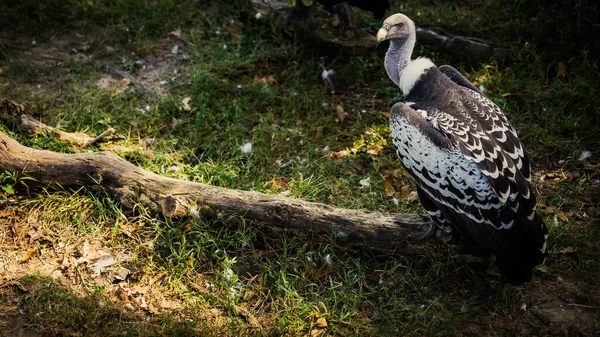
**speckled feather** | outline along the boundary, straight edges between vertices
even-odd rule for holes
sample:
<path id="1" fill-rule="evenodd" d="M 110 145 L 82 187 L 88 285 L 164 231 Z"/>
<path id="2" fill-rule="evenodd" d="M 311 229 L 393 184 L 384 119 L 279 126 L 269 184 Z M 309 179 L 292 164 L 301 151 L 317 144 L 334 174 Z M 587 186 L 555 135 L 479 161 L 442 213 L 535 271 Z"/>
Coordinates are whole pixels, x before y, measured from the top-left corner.
<path id="1" fill-rule="evenodd" d="M 498 106 L 490 100 L 476 88 L 462 85 L 436 68 L 432 67 L 425 71 L 415 83 L 407 96 L 408 104 L 398 103 L 392 108 L 391 133 L 402 162 L 418 183 L 420 200 L 439 227 L 447 231 L 451 226 L 471 237 L 482 246 L 496 253 L 499 258 L 521 254 L 524 248 L 532 260 L 527 266 L 530 279 L 531 268 L 542 261 L 545 250 L 546 228 L 535 210 L 536 201 L 531 189 L 531 170 L 528 156 L 514 129 Z"/>

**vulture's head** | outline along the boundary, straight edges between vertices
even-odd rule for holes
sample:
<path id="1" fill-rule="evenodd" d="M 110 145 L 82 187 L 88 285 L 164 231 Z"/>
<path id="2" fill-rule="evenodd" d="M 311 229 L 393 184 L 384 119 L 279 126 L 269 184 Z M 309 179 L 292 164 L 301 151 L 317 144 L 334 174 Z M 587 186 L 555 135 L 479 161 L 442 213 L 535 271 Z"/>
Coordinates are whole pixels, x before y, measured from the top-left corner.
<path id="1" fill-rule="evenodd" d="M 415 33 L 415 26 L 413 21 L 405 15 L 399 13 L 393 15 L 389 17 L 383 22 L 383 26 L 378 32 L 376 36 L 379 43 L 386 40 L 396 40 L 402 42 L 410 39 Z"/>

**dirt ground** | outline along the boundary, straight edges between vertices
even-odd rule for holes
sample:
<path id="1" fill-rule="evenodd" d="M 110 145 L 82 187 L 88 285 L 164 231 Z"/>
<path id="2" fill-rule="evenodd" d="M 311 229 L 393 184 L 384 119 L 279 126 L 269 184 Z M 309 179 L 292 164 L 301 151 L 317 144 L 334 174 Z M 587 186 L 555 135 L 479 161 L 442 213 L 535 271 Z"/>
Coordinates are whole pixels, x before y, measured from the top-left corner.
<path id="1" fill-rule="evenodd" d="M 125 303 L 143 309 L 142 314 L 149 317 L 178 307 L 182 304 L 151 284 L 143 286 L 123 281 L 119 274 L 125 272 L 119 267 L 114 267 L 115 262 L 127 262 L 129 258 L 125 249 L 104 246 L 102 234 L 94 236 L 71 233 L 58 233 L 37 221 L 39 209 L 28 207 L 24 196 L 18 197 L 13 196 L 0 204 L 0 336 L 27 336 L 71 334 L 67 331 L 52 331 L 36 325 L 35 320 L 25 315 L 21 307 L 24 298 L 34 296 L 40 284 L 24 284 L 22 279 L 28 275 L 35 274 L 54 279 L 61 285 L 77 294 L 84 294 L 89 285 L 102 285 L 104 293 L 116 302 Z M 496 336 L 507 335 L 536 336 L 552 335 L 575 336 L 600 336 L 600 288 L 597 283 L 584 285 L 567 275 L 548 275 L 539 281 L 515 289 L 523 294 L 526 300 L 521 307 L 525 314 L 514 318 L 499 312 L 489 324 L 488 329 L 474 326 L 472 331 L 464 331 L 464 335 L 476 334 Z M 99 62 L 103 65 L 97 74 L 84 85 L 93 85 L 105 90 L 121 90 L 133 88 L 147 95 L 163 97 L 169 93 L 165 82 L 177 77 L 186 64 L 186 45 L 175 33 L 159 41 L 153 53 L 144 57 L 135 75 L 122 71 L 119 56 L 120 50 L 107 46 Z M 20 49 L 24 59 L 30 62 L 59 67 L 70 60 L 88 60 L 91 56 L 86 53 L 88 41 L 83 36 L 64 34 L 33 43 L 33 39 L 25 36 L 7 38 L 10 48 Z M 10 84 L 24 88 L 33 95 L 56 95 L 53 76 L 42 76 L 39 82 L 20 83 L 14 82 Z M 119 235 L 130 236 L 149 235 L 130 222 L 130 226 Z M 31 198 L 44 198 L 44 191 L 30 196 Z M 544 275 L 544 265 L 537 272 Z M 567 258 L 570 252 L 564 251 Z M 128 270 L 129 275 L 136 272 Z M 156 283 L 161 278 L 157 275 Z"/>

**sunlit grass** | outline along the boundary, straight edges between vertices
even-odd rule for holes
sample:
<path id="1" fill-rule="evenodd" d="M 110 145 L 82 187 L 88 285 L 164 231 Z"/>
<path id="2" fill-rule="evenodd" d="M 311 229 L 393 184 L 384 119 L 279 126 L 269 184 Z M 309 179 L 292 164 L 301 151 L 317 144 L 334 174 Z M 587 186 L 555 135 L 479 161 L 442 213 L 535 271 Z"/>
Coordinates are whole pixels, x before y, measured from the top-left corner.
<path id="1" fill-rule="evenodd" d="M 382 70 L 384 49 L 353 51 L 325 48 L 303 35 L 285 36 L 266 15 L 259 20 L 221 2 L 125 1 L 62 2 L 53 8 L 28 0 L 0 16 L 12 20 L 33 12 L 13 28 L 22 32 L 27 25 L 38 38 L 59 27 L 79 32 L 90 45 L 91 59 L 33 63 L 14 50 L 0 64 L 0 95 L 24 103 L 28 112 L 46 123 L 66 131 L 96 135 L 112 126 L 123 139 L 90 150 L 111 150 L 136 165 L 165 176 L 223 187 L 271 193 L 348 208 L 394 212 L 421 211 L 417 202 L 403 203 L 387 190 L 383 180 L 392 175 L 402 184 L 414 187 L 408 177 L 403 177 L 390 140 L 386 111 L 401 96 Z M 122 283 L 126 287 L 153 287 L 156 307 L 164 297 L 182 306 L 155 315 L 150 309 L 130 310 L 108 293 L 109 283 L 98 285 L 89 280 L 68 286 L 34 273 L 19 281 L 31 291 L 18 302 L 31 321 L 54 334 L 135 335 L 309 335 L 320 317 L 328 322 L 324 334 L 365 336 L 486 335 L 488 326 L 510 335 L 506 317 L 516 316 L 529 295 L 526 288 L 513 288 L 456 257 L 453 250 L 444 246 L 407 256 L 382 256 L 372 251 L 349 252 L 341 248 L 339 238 L 305 233 L 273 240 L 241 218 L 226 222 L 210 219 L 166 219 L 143 209 L 124 210 L 102 191 L 65 190 L 57 186 L 43 192 L 35 188 L 21 205 L 24 217 L 32 216 L 52 240 L 41 251 L 50 255 L 61 242 L 78 248 L 86 240 L 101 242 L 110 251 L 126 251 L 132 258 L 125 265 L 139 275 Z M 598 232 L 593 223 L 598 214 L 597 164 L 577 161 L 580 151 L 598 149 L 598 68 L 584 51 L 547 63 L 544 50 L 528 41 L 529 9 L 517 13 L 500 1 L 435 2 L 415 1 L 392 4 L 423 24 L 439 26 L 458 34 L 507 40 L 517 53 L 513 63 L 454 64 L 503 108 L 525 143 L 537 171 L 563 170 L 574 176 L 556 182 L 533 178 L 545 206 L 540 209 L 550 228 L 549 259 L 539 277 L 543 283 L 557 274 L 569 279 L 572 294 L 590 290 L 598 276 Z M 124 90 L 102 89 L 96 84 L 110 66 L 134 72 L 135 62 L 163 48 L 158 42 L 179 28 L 188 58 L 180 68 L 165 75 L 167 97 L 147 95 L 130 87 Z M 62 152 L 82 151 L 49 135 L 24 136 L 15 122 L 1 128 L 27 146 Z M 344 84 L 334 92 L 320 81 L 321 71 L 334 68 Z M 433 57 L 438 64 L 448 63 L 448 56 L 417 48 L 419 54 Z M 358 22 L 371 29 L 379 26 L 368 14 L 361 13 Z M 336 108 L 339 104 L 348 114 L 342 122 L 336 122 Z M 244 310 L 254 316 L 260 326 L 256 327 Z M 250 142 L 253 151 L 241 151 Z M 114 46 L 121 49 L 116 53 L 107 51 Z"/>

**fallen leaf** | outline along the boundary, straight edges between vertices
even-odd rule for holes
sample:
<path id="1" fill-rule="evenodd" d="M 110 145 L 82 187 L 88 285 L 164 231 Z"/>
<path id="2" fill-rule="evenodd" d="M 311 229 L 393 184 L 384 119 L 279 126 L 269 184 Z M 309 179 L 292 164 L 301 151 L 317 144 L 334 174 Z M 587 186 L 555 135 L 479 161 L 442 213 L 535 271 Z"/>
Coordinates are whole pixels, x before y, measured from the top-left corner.
<path id="1" fill-rule="evenodd" d="M 163 299 L 160 304 L 162 308 L 167 309 L 176 309 L 180 307 L 180 306 L 177 302 L 167 299 Z"/>
<path id="2" fill-rule="evenodd" d="M 28 232 L 29 238 L 29 242 L 32 243 L 40 239 L 45 239 L 49 241 L 48 237 L 45 235 L 44 231 L 40 229 L 34 230 L 32 228 L 32 230 Z"/>
<path id="3" fill-rule="evenodd" d="M 129 78 L 123 78 L 117 83 L 117 87 L 123 89 L 128 87 L 132 82 Z"/>
<path id="4" fill-rule="evenodd" d="M 90 42 L 88 41 L 83 41 L 85 42 L 81 42 L 75 46 L 72 50 L 73 53 L 84 52 L 90 49 Z"/>
<path id="5" fill-rule="evenodd" d="M 574 247 L 569 246 L 569 247 L 564 248 L 560 250 L 560 253 L 563 254 L 573 253 L 577 251 L 576 250 Z"/>
<path id="6" fill-rule="evenodd" d="M 556 207 L 548 205 L 540 205 L 546 212 L 550 213 L 554 213 L 556 211 Z"/>
<path id="7" fill-rule="evenodd" d="M 501 275 L 498 270 L 494 267 L 488 267 L 485 272 L 486 272 L 486 274 L 493 276 L 500 277 Z"/>
<path id="8" fill-rule="evenodd" d="M 391 113 L 386 111 L 379 111 L 379 114 L 383 115 L 384 117 L 389 118 L 391 115 Z"/>
<path id="9" fill-rule="evenodd" d="M 97 248 L 90 244 L 88 240 L 85 240 L 82 247 L 81 252 L 81 257 L 78 262 L 85 262 L 97 259 L 101 257 L 101 254 Z"/>
<path id="10" fill-rule="evenodd" d="M 26 292 L 29 290 L 19 281 L 17 280 L 10 280 L 6 281 L 0 280 L 0 288 L 2 288 L 10 286 L 17 286 L 21 291 Z"/>
<path id="11" fill-rule="evenodd" d="M 232 42 L 236 43 L 240 43 L 242 38 L 240 26 L 241 25 L 236 22 L 224 28 L 230 33 L 232 40 Z"/>
<path id="12" fill-rule="evenodd" d="M 566 222 L 570 221 L 569 220 L 569 217 L 573 215 L 572 214 L 571 212 L 560 212 L 558 213 L 558 217 L 561 221 Z"/>
<path id="13" fill-rule="evenodd" d="M 591 164 L 587 163 L 584 163 L 584 170 L 595 173 L 600 173 L 600 168 L 596 165 Z"/>
<path id="14" fill-rule="evenodd" d="M 322 318 L 317 319 L 316 323 L 316 327 L 321 328 L 326 328 L 328 326 L 327 322 L 325 318 L 321 317 Z"/>
<path id="15" fill-rule="evenodd" d="M 401 193 L 400 197 L 402 202 L 407 203 L 417 200 L 418 200 L 418 195 L 416 191 L 411 191 L 411 189 L 409 185 L 404 185 L 403 187 L 402 185 Z"/>
<path id="16" fill-rule="evenodd" d="M 393 186 L 393 184 L 394 178 L 391 176 L 384 178 L 384 185 L 386 193 L 386 196 L 391 196 L 394 194 L 395 190 Z"/>
<path id="17" fill-rule="evenodd" d="M 125 289 L 120 286 L 117 286 L 110 294 L 113 299 L 117 302 L 126 302 L 124 303 L 130 302 L 130 297 L 128 293 Z"/>
<path id="18" fill-rule="evenodd" d="M 245 294 L 243 299 L 246 301 L 249 301 L 255 298 L 256 296 L 256 294 L 252 291 L 247 291 Z"/>
<path id="19" fill-rule="evenodd" d="M 100 88 L 101 89 L 108 89 L 112 86 L 115 81 L 116 80 L 112 77 L 107 75 L 101 78 L 96 82 L 96 86 Z"/>
<path id="20" fill-rule="evenodd" d="M 118 281 L 124 281 L 131 272 L 129 269 L 122 267 L 121 267 L 115 272 L 114 278 Z"/>
<path id="21" fill-rule="evenodd" d="M 337 160 L 341 160 L 344 157 L 349 155 L 350 153 L 350 151 L 346 150 L 342 150 L 340 151 L 331 153 L 330 155 L 333 159 Z"/>
<path id="22" fill-rule="evenodd" d="M 379 155 L 383 149 L 383 146 L 379 144 L 369 144 L 368 148 L 367 149 L 367 154 L 374 155 Z"/>
<path id="23" fill-rule="evenodd" d="M 265 85 L 269 85 L 273 84 L 277 82 L 274 76 L 270 75 L 262 77 L 255 76 L 252 81 L 252 85 L 256 85 L 260 84 Z"/>
<path id="24" fill-rule="evenodd" d="M 472 84 L 476 86 L 481 84 L 487 82 L 489 78 L 487 72 L 476 77 L 475 81 Z"/>
<path id="25" fill-rule="evenodd" d="M 94 261 L 88 268 L 92 269 L 95 275 L 99 275 L 102 273 L 102 269 L 110 266 L 118 262 L 114 255 L 105 255 L 107 256 L 102 256 Z"/>
<path id="26" fill-rule="evenodd" d="M 566 70 L 564 62 L 559 62 L 557 65 L 557 75 L 560 79 L 564 80 L 566 77 Z"/>
<path id="27" fill-rule="evenodd" d="M 322 335 L 325 331 L 326 330 L 318 329 L 314 329 L 310 331 L 310 336 L 313 337 L 317 337 Z"/>
<path id="28" fill-rule="evenodd" d="M 245 308 L 240 306 L 236 306 L 235 308 L 238 313 L 239 314 L 245 318 L 251 328 L 261 328 L 261 326 L 258 320 L 250 311 Z"/>
<path id="29" fill-rule="evenodd" d="M 352 162 L 352 166 L 356 171 L 360 172 L 364 171 L 365 167 L 364 160 L 361 160 L 357 159 Z"/>
<path id="30" fill-rule="evenodd" d="M 341 105 L 337 105 L 336 108 L 336 114 L 335 121 L 339 123 L 343 122 L 348 113 L 344 111 L 344 109 Z"/>
<path id="31" fill-rule="evenodd" d="M 191 105 L 190 107 L 189 103 L 191 100 L 191 98 L 189 97 L 185 97 L 182 101 L 182 109 L 185 111 L 191 111 Z"/>
<path id="32" fill-rule="evenodd" d="M 26 262 L 32 258 L 32 257 L 36 256 L 38 252 L 38 248 L 37 247 L 32 249 L 20 260 L 19 259 L 19 264 L 22 264 Z"/>
<path id="33" fill-rule="evenodd" d="M 167 34 L 170 36 L 172 36 L 179 39 L 181 38 L 181 30 L 179 29 L 172 31 Z"/>
<path id="34" fill-rule="evenodd" d="M 163 278 L 166 274 L 167 273 L 163 272 L 155 276 L 151 279 L 149 280 L 148 285 L 149 286 L 151 286 Z"/>
<path id="35" fill-rule="evenodd" d="M 269 181 L 269 182 L 274 189 L 281 190 L 286 190 L 287 188 L 288 181 L 282 178 L 274 177 Z"/>

